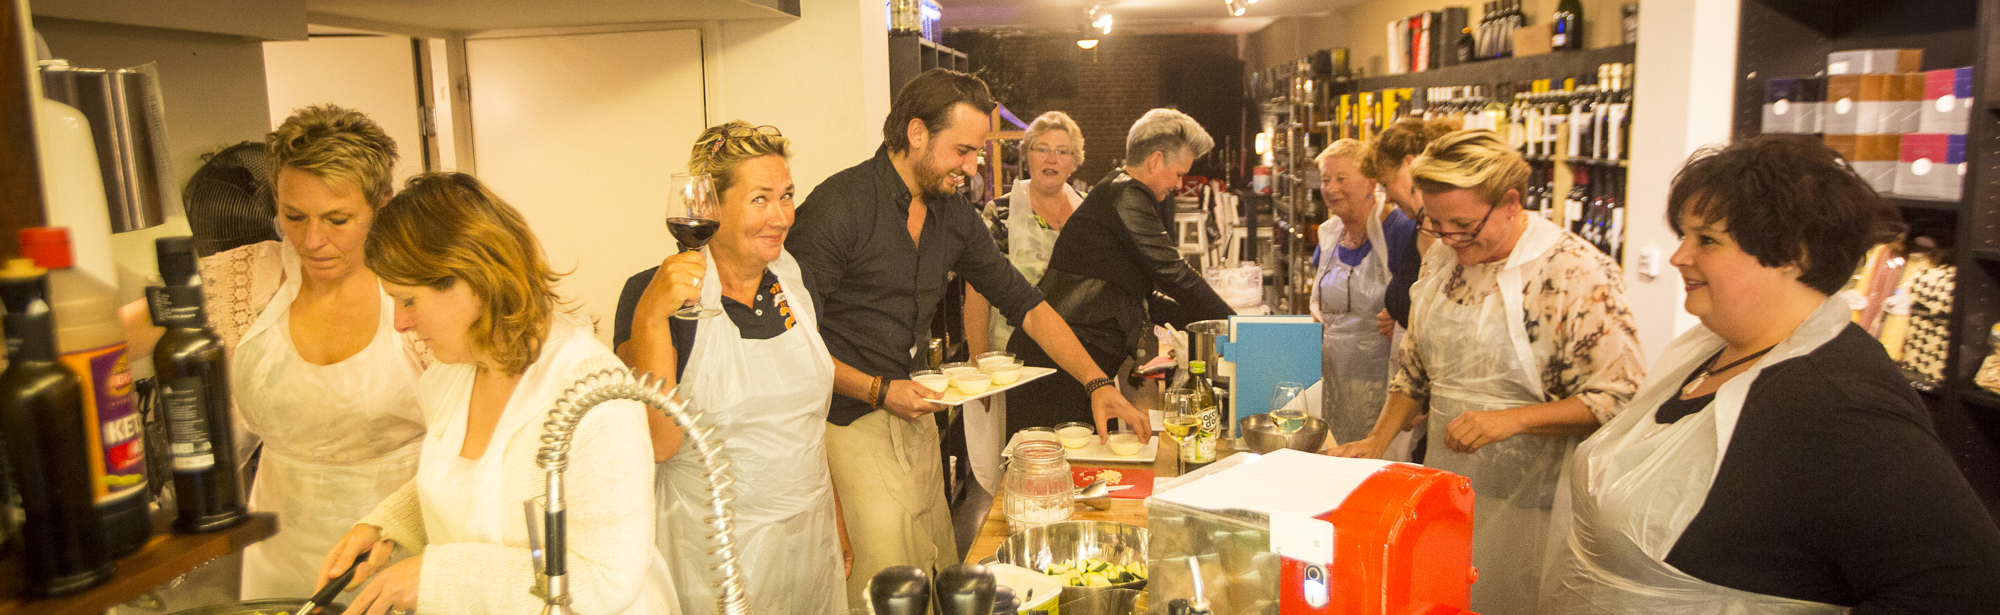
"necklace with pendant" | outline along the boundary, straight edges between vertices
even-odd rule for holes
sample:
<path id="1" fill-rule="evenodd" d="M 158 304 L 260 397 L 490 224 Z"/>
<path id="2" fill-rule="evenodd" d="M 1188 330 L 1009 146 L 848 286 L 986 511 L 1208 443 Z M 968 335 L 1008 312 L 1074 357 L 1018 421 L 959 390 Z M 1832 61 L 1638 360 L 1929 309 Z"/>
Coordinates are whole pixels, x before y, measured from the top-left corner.
<path id="1" fill-rule="evenodd" d="M 1694 391 L 1700 388 L 1701 384 L 1710 376 L 1717 373 L 1724 372 L 1762 356 L 1776 347 L 1774 345 L 1750 354 L 1719 368 L 1712 367 L 1713 363 L 1718 360 L 1724 351 L 1719 351 L 1705 364 L 1711 367 L 1705 367 L 1681 389 L 1682 398 L 1691 397 Z"/>

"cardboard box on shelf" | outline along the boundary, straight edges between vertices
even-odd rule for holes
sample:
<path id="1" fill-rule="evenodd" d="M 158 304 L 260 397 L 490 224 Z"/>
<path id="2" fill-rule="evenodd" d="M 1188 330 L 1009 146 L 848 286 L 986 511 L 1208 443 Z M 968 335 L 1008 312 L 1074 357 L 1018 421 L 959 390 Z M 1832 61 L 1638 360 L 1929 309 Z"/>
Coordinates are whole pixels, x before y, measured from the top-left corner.
<path id="1" fill-rule="evenodd" d="M 1894 73 L 1912 73 L 1921 71 L 1923 53 L 1922 49 L 1864 49 L 1860 50 L 1837 51 L 1829 54 L 1827 75 L 1885 74 Z"/>
<path id="2" fill-rule="evenodd" d="M 1919 132 L 1921 110 L 1924 94 L 1926 75 L 1922 73 L 1903 73 L 1888 76 L 1890 80 L 1890 102 L 1888 115 L 1884 118 L 1881 132 L 1887 134 L 1906 134 Z"/>
<path id="3" fill-rule="evenodd" d="M 1524 26 L 1515 30 L 1512 36 L 1514 57 L 1520 57 L 1544 54 L 1552 51 L 1552 43 L 1553 29 L 1552 24 L 1544 23 Z"/>
<path id="4" fill-rule="evenodd" d="M 1821 132 L 1821 118 L 1826 92 L 1826 80 L 1822 78 L 1781 78 L 1768 81 L 1763 112 L 1762 132 L 1766 134 L 1816 134 Z"/>
<path id="5" fill-rule="evenodd" d="M 1828 135 L 1854 135 L 1863 133 L 1859 112 L 1859 105 L 1862 89 L 1862 75 L 1839 75 L 1827 77 L 1826 100 L 1822 114 L 1822 131 Z"/>
<path id="6" fill-rule="evenodd" d="M 1956 170 L 1947 164 L 1948 134 L 1910 134 L 1902 136 L 1901 150 L 1896 169 L 1893 192 L 1900 195 L 1933 198 L 1944 198 L 1940 193 L 1941 183 L 1937 179 L 1944 174 L 1956 175 Z"/>
<path id="7" fill-rule="evenodd" d="M 1855 156 L 1849 159 L 1851 165 L 1859 175 L 1879 192 L 1892 192 L 1894 188 L 1895 178 L 1900 152 L 1901 135 L 1881 135 L 1855 135 Z"/>
<path id="8" fill-rule="evenodd" d="M 1969 126 L 1970 108 L 1972 104 L 1972 67 L 1959 68 L 1936 70 L 1925 73 L 1923 100 L 1919 107 L 1918 131 L 1925 133 L 1965 134 Z"/>
<path id="9" fill-rule="evenodd" d="M 1833 150 L 1844 159 L 1852 162 L 1856 157 L 1857 135 L 1826 134 L 1821 137 L 1824 145 Z"/>

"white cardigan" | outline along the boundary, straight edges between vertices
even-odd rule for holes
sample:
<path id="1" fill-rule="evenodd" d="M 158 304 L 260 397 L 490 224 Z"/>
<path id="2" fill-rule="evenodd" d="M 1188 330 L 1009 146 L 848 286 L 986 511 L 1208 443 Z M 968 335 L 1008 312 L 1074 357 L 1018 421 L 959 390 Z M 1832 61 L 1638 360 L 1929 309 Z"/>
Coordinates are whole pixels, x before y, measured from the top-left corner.
<path id="1" fill-rule="evenodd" d="M 565 486 L 568 511 L 568 569 L 575 612 L 596 614 L 676 612 L 671 586 L 662 589 L 648 582 L 649 569 L 659 556 L 654 546 L 654 468 L 644 405 L 618 400 L 595 407 L 575 429 Z M 533 613 L 543 602 L 529 592 L 536 583 L 528 548 L 524 513 L 505 514 L 500 520 L 503 544 L 475 542 L 429 544 L 417 481 L 411 480 L 358 522 L 382 527 L 384 537 L 424 557 L 417 608 L 429 613 Z M 622 362 L 590 334 L 588 323 L 568 315 L 558 317 L 540 357 L 530 371 L 547 367 L 561 385 L 532 387 L 525 377 L 514 396 L 534 395 L 539 406 L 550 407 L 563 388 L 587 375 L 611 367 L 623 367 Z M 534 462 L 542 429 L 540 417 L 505 439 L 502 486 L 505 502 L 520 502 L 545 493 L 545 472 Z M 450 412 L 464 412 L 468 399 L 439 399 L 439 391 L 455 379 L 469 377 L 470 364 L 436 365 L 419 381 L 419 398 L 434 433 Z M 544 364 L 552 359 L 568 365 Z"/>

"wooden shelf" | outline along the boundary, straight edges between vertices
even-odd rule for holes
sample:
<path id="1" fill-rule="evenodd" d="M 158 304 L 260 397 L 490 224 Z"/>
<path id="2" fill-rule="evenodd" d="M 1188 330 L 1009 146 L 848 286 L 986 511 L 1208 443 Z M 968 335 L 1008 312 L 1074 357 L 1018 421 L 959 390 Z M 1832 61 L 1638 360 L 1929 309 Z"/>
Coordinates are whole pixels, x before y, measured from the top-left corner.
<path id="1" fill-rule="evenodd" d="M 1887 194 L 1882 194 L 1883 198 L 1900 208 L 1942 211 L 1957 211 L 1963 203 L 1959 200 L 1949 200 L 1923 197 L 1903 196 Z"/>
<path id="2" fill-rule="evenodd" d="M 1636 44 L 1575 51 L 1556 51 L 1540 55 L 1479 61 L 1417 72 L 1359 78 L 1354 81 L 1359 91 L 1373 91 L 1397 88 L 1413 88 L 1519 82 L 1545 78 L 1562 78 L 1596 74 L 1597 66 L 1614 62 L 1632 63 L 1636 56 Z"/>
<path id="3" fill-rule="evenodd" d="M 60 598 L 32 600 L 21 597 L 23 578 L 20 555 L 17 551 L 0 562 L 0 615 L 32 614 L 61 615 L 100 615 L 114 606 L 128 601 L 209 561 L 274 535 L 277 530 L 276 514 L 272 513 L 253 513 L 248 520 L 232 528 L 215 532 L 191 535 L 166 533 L 158 534 L 137 552 L 116 561 L 116 574 L 109 582 L 80 594 Z"/>

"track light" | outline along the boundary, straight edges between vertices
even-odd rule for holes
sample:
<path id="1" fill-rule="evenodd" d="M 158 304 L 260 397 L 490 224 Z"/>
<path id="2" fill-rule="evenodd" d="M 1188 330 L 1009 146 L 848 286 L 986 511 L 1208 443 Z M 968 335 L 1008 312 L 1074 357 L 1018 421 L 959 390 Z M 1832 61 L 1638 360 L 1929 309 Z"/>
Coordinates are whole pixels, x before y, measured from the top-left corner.
<path id="1" fill-rule="evenodd" d="M 1080 39 L 1076 41 L 1077 46 L 1085 50 L 1094 49 L 1099 43 L 1098 39 L 1090 38 L 1092 39 Z"/>

